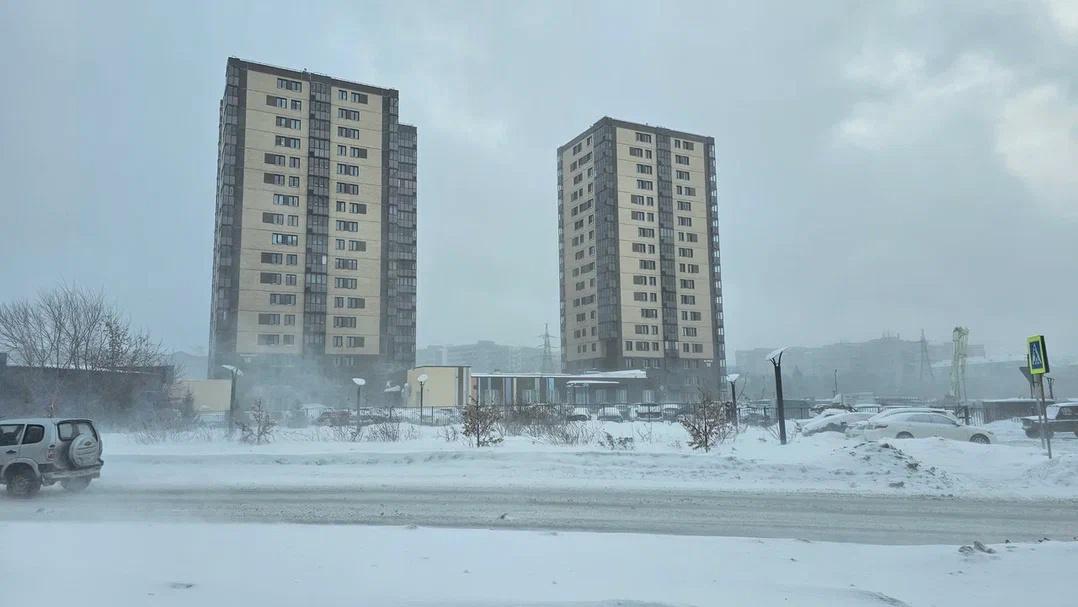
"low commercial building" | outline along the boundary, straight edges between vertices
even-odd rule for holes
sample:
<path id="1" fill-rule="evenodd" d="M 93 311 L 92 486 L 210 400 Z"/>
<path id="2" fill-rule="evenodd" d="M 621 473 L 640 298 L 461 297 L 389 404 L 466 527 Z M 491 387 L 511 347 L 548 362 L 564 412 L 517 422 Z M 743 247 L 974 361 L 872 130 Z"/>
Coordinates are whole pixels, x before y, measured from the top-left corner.
<path id="1" fill-rule="evenodd" d="M 642 369 L 574 374 L 509 373 L 472 373 L 470 396 L 483 404 L 503 405 L 544 404 L 630 404 L 644 402 L 668 402 L 666 390 L 658 388 L 656 382 Z"/>
<path id="2" fill-rule="evenodd" d="M 407 383 L 402 400 L 409 407 L 419 407 L 421 404 L 426 407 L 461 407 L 467 403 L 471 381 L 471 371 L 469 366 L 455 366 L 432 365 L 415 367 L 407 372 Z"/>

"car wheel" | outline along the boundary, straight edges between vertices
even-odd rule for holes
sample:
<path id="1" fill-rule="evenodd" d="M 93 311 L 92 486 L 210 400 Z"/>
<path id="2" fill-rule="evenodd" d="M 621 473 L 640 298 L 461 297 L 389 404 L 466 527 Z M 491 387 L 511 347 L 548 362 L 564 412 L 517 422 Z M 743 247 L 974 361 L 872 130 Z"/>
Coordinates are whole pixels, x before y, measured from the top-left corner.
<path id="1" fill-rule="evenodd" d="M 988 437 L 982 434 L 975 434 L 970 438 L 970 442 L 980 444 L 990 444 L 990 441 Z"/>
<path id="2" fill-rule="evenodd" d="M 29 469 L 22 468 L 10 474 L 7 483 L 7 491 L 12 497 L 27 498 L 32 497 L 37 494 L 41 487 L 41 480 Z"/>
<path id="3" fill-rule="evenodd" d="M 76 478 L 66 479 L 61 481 L 61 486 L 66 490 L 73 493 L 77 493 L 86 489 L 92 480 L 88 477 L 78 477 Z"/>
<path id="4" fill-rule="evenodd" d="M 1038 438 L 1039 436 L 1039 432 L 1035 429 L 1029 429 L 1025 430 L 1025 435 L 1029 438 Z"/>
<path id="5" fill-rule="evenodd" d="M 896 435 L 896 439 L 912 439 L 913 435 L 907 432 L 900 432 Z"/>

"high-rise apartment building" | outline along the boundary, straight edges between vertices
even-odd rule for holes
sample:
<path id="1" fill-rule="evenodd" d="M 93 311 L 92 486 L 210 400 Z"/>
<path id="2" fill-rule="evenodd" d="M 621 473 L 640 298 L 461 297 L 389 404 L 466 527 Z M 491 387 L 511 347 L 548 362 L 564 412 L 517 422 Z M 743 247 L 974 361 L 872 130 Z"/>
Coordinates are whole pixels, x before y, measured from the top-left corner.
<path id="1" fill-rule="evenodd" d="M 722 392 L 726 372 L 718 230 L 714 138 L 605 118 L 557 149 L 562 358 L 566 371 L 644 369 L 662 386 L 664 399 L 693 399 L 700 388 Z"/>
<path id="2" fill-rule="evenodd" d="M 371 381 L 403 381 L 406 369 L 414 365 L 416 309 L 416 128 L 398 123 L 398 92 L 304 71 L 289 70 L 230 58 L 227 64 L 225 93 L 221 101 L 210 344 L 210 376 L 219 376 L 221 363 L 263 372 L 264 381 L 295 382 L 296 373 L 315 373 L 343 380 L 358 375 Z"/>

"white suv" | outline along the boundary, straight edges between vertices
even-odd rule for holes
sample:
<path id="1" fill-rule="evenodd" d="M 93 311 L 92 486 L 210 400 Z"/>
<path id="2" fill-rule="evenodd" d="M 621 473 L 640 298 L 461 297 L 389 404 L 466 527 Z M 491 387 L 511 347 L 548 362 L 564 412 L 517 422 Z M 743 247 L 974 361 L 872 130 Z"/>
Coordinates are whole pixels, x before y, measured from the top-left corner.
<path id="1" fill-rule="evenodd" d="M 0 483 L 6 484 L 8 493 L 17 497 L 29 497 L 35 495 L 43 485 L 47 486 L 59 482 L 65 489 L 76 492 L 85 489 L 93 478 L 99 478 L 103 463 L 101 459 L 102 445 L 99 434 L 91 421 L 86 419 L 27 418 L 0 420 Z"/>

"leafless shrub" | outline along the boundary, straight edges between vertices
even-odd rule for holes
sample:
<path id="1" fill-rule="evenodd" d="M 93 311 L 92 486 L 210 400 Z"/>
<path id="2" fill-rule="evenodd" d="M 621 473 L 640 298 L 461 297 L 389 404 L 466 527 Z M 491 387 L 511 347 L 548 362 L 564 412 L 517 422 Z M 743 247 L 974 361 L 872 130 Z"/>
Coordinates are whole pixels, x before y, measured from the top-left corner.
<path id="1" fill-rule="evenodd" d="M 701 392 L 701 402 L 695 406 L 681 419 L 681 423 L 688 433 L 690 438 L 688 443 L 691 448 L 708 452 L 717 445 L 732 439 L 736 434 L 736 429 L 732 421 L 727 419 L 726 408 L 720 403 L 715 402 L 708 393 Z"/>
<path id="2" fill-rule="evenodd" d="M 461 435 L 460 428 L 455 424 L 449 424 L 442 427 L 440 431 L 441 436 L 447 443 L 454 443 L 461 440 Z"/>
<path id="3" fill-rule="evenodd" d="M 474 398 L 464 407 L 463 416 L 463 435 L 470 439 L 469 444 L 473 444 L 475 447 L 492 446 L 502 442 L 502 438 L 498 434 L 497 430 L 500 413 L 496 407 L 489 405 L 482 405 Z"/>
<path id="4" fill-rule="evenodd" d="M 561 446 L 567 446 L 590 445 L 596 442 L 597 432 L 594 425 L 580 422 L 570 422 L 562 421 L 561 423 L 545 425 L 532 425 L 526 429 L 525 434 L 535 440 L 547 444 Z"/>
<path id="5" fill-rule="evenodd" d="M 399 442 L 403 440 L 417 440 L 420 436 L 419 432 L 415 426 L 411 424 L 405 424 L 399 421 L 389 420 L 367 426 L 364 438 L 364 440 L 371 442 Z"/>
<path id="6" fill-rule="evenodd" d="M 241 440 L 248 443 L 261 444 L 271 441 L 278 422 L 273 419 L 271 413 L 265 409 L 260 399 L 248 413 L 252 424 L 240 423 L 241 435 Z"/>
<path id="7" fill-rule="evenodd" d="M 653 442 L 653 423 L 646 423 L 644 424 L 634 424 L 634 432 L 636 437 L 641 443 L 652 444 Z"/>
<path id="8" fill-rule="evenodd" d="M 602 437 L 599 438 L 598 445 L 613 450 L 633 450 L 635 446 L 633 437 L 616 437 L 608 432 L 604 432 Z"/>

